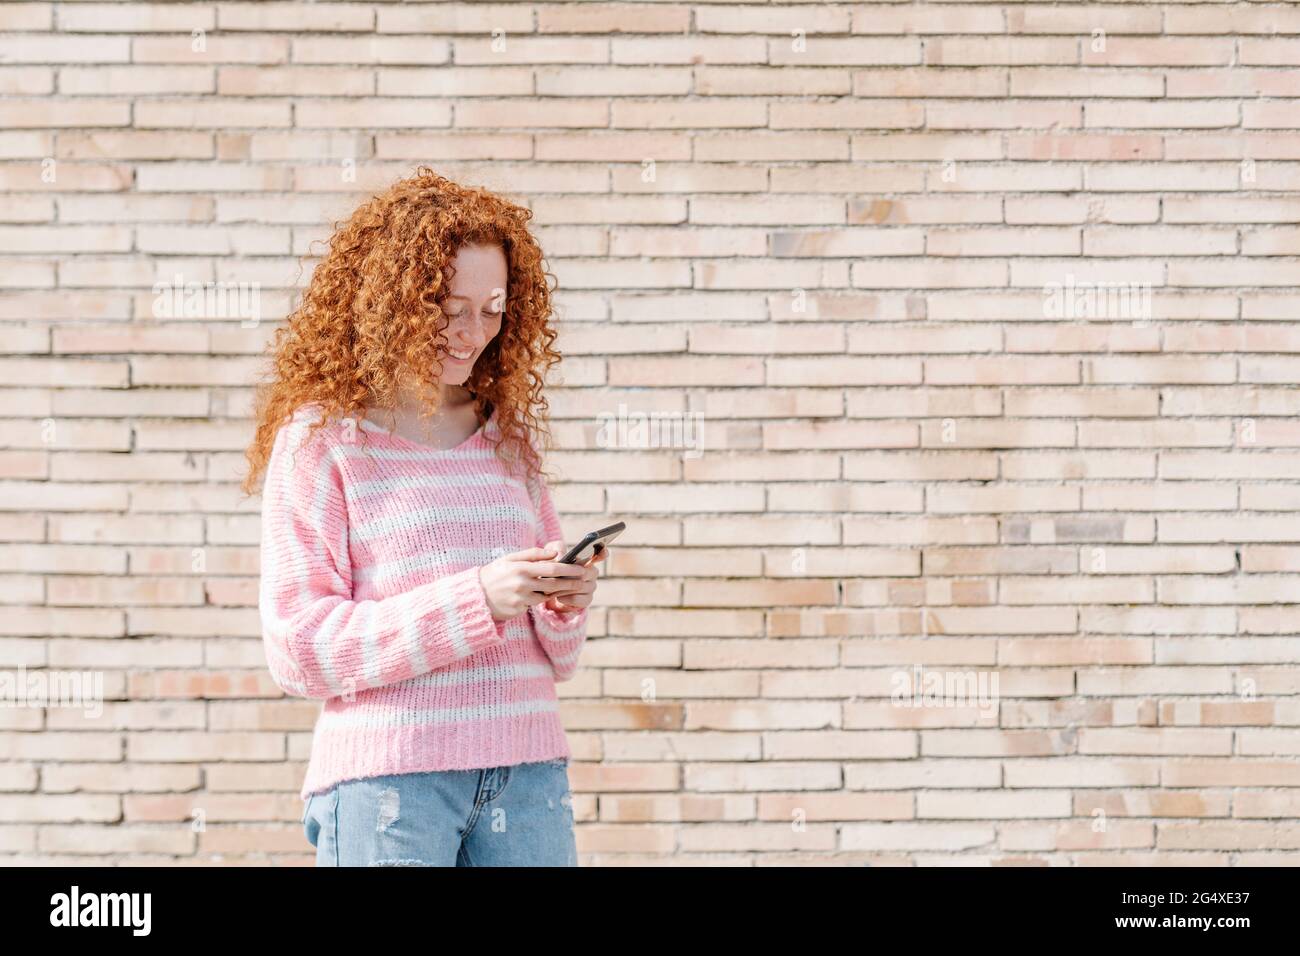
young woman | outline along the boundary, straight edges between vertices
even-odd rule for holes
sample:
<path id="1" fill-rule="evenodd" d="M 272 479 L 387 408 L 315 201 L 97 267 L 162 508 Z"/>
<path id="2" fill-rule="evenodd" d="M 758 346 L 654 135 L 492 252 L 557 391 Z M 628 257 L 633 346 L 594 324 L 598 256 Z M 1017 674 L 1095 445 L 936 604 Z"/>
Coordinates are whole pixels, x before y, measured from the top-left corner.
<path id="1" fill-rule="evenodd" d="M 263 480 L 260 606 L 269 671 L 288 694 L 322 700 L 303 788 L 305 831 L 320 865 L 577 865 L 567 765 L 571 755 L 559 715 L 555 683 L 575 675 L 603 551 L 582 566 L 561 564 L 562 531 L 541 466 L 543 373 L 559 360 L 541 251 L 526 227 L 532 213 L 484 190 L 463 188 L 425 168 L 360 207 L 334 234 L 299 307 L 275 336 L 273 376 L 259 391 L 246 492 Z"/>

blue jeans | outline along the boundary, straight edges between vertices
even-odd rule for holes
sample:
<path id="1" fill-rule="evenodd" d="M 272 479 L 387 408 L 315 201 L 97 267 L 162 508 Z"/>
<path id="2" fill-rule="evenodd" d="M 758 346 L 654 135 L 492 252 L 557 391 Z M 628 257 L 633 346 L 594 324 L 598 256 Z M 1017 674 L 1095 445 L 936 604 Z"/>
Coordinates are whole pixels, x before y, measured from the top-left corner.
<path id="1" fill-rule="evenodd" d="M 379 776 L 339 782 L 331 790 L 307 798 L 302 820 L 307 839 L 316 849 L 316 866 L 578 866 L 566 757 L 549 761 L 475 770 L 447 770 Z"/>

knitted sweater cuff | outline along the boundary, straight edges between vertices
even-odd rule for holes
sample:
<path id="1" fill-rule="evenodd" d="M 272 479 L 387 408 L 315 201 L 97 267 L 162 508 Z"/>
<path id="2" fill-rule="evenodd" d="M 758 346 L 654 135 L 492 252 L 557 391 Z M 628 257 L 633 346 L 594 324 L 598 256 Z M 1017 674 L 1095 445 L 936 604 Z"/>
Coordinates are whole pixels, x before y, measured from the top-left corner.
<path id="1" fill-rule="evenodd" d="M 444 626 L 454 623 L 465 646 L 461 653 L 471 652 L 501 643 L 506 639 L 507 621 L 497 621 L 492 615 L 479 574 L 480 568 L 474 565 L 437 582 L 423 586 L 429 601 L 428 607 L 418 608 L 416 614 L 427 614 Z M 427 636 L 436 644 L 445 642 L 448 636 L 439 628 Z M 437 603 L 445 598 L 448 588 L 454 597 L 454 607 L 450 609 Z"/>
<path id="2" fill-rule="evenodd" d="M 549 632 L 548 636 L 564 636 L 580 628 L 585 622 L 585 616 L 588 608 L 571 608 L 562 612 L 554 610 L 548 607 L 546 601 L 538 604 L 529 606 L 531 610 Z"/>

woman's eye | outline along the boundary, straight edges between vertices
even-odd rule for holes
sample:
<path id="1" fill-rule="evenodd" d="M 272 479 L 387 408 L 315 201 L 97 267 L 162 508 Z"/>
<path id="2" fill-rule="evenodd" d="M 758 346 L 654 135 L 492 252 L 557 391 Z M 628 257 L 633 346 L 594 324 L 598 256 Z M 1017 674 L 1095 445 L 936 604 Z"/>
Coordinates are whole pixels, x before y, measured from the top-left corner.
<path id="1" fill-rule="evenodd" d="M 482 312 L 480 322 L 490 328 L 495 328 L 503 322 L 503 312 Z M 446 320 L 443 326 L 454 324 L 460 325 L 470 321 L 467 313 L 463 311 L 455 312 L 444 312 Z"/>

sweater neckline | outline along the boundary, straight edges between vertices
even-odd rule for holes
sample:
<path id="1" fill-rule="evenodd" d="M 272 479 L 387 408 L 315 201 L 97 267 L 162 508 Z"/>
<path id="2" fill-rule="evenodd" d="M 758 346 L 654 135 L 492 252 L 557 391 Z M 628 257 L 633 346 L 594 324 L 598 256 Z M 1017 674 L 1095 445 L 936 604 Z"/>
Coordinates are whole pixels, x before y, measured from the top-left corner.
<path id="1" fill-rule="evenodd" d="M 359 418 L 359 427 L 363 430 L 382 436 L 394 442 L 433 456 L 442 456 L 454 454 L 465 450 L 484 436 L 486 430 L 493 424 L 496 417 L 495 409 L 487 420 L 482 424 L 467 438 L 456 446 L 445 448 L 437 448 L 399 435 L 363 417 Z"/>

